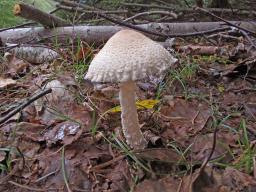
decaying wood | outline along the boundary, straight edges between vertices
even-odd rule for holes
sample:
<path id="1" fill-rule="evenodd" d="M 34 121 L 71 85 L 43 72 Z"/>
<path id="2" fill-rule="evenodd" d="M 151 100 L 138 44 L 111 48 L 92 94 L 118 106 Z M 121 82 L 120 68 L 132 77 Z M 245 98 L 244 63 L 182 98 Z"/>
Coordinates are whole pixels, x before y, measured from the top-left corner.
<path id="1" fill-rule="evenodd" d="M 114 34 L 123 28 L 119 26 L 69 26 L 67 27 L 60 27 L 52 29 L 45 29 L 41 27 L 27 28 L 14 29 L 2 32 L 0 32 L 0 38 L 3 43 L 21 43 L 36 42 L 41 39 L 54 39 L 54 41 L 62 41 L 69 39 L 73 39 L 78 38 L 85 41 L 90 44 L 90 43 L 94 43 L 98 44 L 106 41 Z M 190 22 L 188 23 L 154 23 L 139 25 L 138 26 L 142 28 L 146 29 L 150 31 L 160 31 L 166 34 L 170 37 L 181 36 L 186 34 L 205 31 L 212 30 L 217 29 L 227 29 L 227 25 L 223 22 L 198 22 L 194 23 Z M 233 21 L 232 23 L 239 24 L 239 25 L 251 30 L 256 31 L 255 27 L 253 23 L 247 22 L 238 22 Z"/>
<path id="2" fill-rule="evenodd" d="M 20 58 L 30 63 L 37 64 L 45 63 L 46 62 L 50 62 L 55 59 L 60 57 L 59 53 L 50 48 L 45 46 L 35 45 L 29 45 L 25 46 L 19 46 L 12 49 L 9 51 L 12 53 L 19 58 Z"/>
<path id="3" fill-rule="evenodd" d="M 192 45 L 189 45 L 185 46 L 175 47 L 175 51 L 176 50 L 180 52 L 184 52 L 190 55 L 208 55 L 221 54 L 225 52 L 227 50 L 223 47 L 213 46 L 206 46 Z"/>
<path id="4" fill-rule="evenodd" d="M 17 3 L 19 4 L 15 4 L 14 7 L 13 11 L 14 15 L 22 17 L 26 19 L 32 20 L 37 22 L 41 24 L 46 27 L 52 28 L 54 27 L 67 26 L 68 24 L 66 21 L 56 16 L 49 14 L 38 9 L 32 6 L 22 3 Z"/>

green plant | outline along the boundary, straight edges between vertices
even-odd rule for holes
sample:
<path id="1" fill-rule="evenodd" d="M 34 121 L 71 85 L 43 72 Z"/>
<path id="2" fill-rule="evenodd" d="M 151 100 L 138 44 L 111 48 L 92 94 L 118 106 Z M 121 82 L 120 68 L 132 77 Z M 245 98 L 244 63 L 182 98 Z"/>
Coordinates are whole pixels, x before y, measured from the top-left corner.
<path id="1" fill-rule="evenodd" d="M 249 174 L 252 173 L 253 169 L 253 159 L 256 154 L 256 149 L 254 144 L 251 144 L 248 136 L 248 132 L 245 119 L 242 119 L 240 125 L 239 129 L 242 131 L 242 135 L 241 135 L 239 140 L 238 141 L 241 151 L 242 149 L 242 154 L 238 156 L 238 158 L 233 165 L 236 168 L 240 170 L 242 170 Z"/>
<path id="2" fill-rule="evenodd" d="M 0 162 L 0 170 L 3 172 L 9 172 L 12 168 L 12 163 L 13 159 L 12 158 L 12 154 L 16 154 L 20 156 L 22 156 L 22 155 L 18 149 L 14 147 L 7 147 L 3 148 L 0 148 L 0 152 L 5 153 L 5 159 Z"/>
<path id="3" fill-rule="evenodd" d="M 166 88 L 168 86 L 173 86 L 171 85 L 175 82 L 179 82 L 183 89 L 183 92 L 186 99 L 190 98 L 189 97 L 188 88 L 188 82 L 195 76 L 197 71 L 199 67 L 197 63 L 191 62 L 185 62 L 177 69 L 172 69 L 169 71 L 169 75 L 164 83 L 159 84 L 156 95 L 156 99 L 158 99 L 160 98 L 162 93 Z"/>

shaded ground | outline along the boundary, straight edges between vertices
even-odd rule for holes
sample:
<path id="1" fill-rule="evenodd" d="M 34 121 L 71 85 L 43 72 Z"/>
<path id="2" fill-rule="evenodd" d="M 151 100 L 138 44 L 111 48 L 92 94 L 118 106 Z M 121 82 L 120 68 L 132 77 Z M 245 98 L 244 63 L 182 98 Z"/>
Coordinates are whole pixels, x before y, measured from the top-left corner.
<path id="1" fill-rule="evenodd" d="M 34 65 L 15 58 L 2 62 L 2 76 L 0 80 L 0 111 L 2 116 L 43 88 L 53 88 L 53 93 L 39 99 L 19 113 L 1 125 L 0 144 L 0 167 L 1 171 L 0 186 L 1 191 L 136 191 L 196 191 L 256 191 L 255 143 L 256 119 L 255 54 L 249 42 L 243 37 L 234 38 L 212 39 L 223 51 L 210 55 L 199 55 L 189 48 L 179 52 L 179 47 L 183 45 L 212 45 L 204 38 L 178 39 L 175 46 L 176 54 L 180 61 L 166 74 L 164 79 L 157 77 L 152 80 L 138 81 L 137 100 L 153 99 L 161 101 L 151 109 L 139 109 L 139 116 L 142 129 L 146 137 L 150 141 L 149 148 L 143 151 L 130 151 L 125 144 L 120 127 L 120 115 L 119 111 L 112 113 L 107 111 L 118 105 L 118 87 L 114 85 L 108 85 L 99 91 L 94 91 L 91 85 L 81 80 L 93 55 L 99 50 L 85 47 L 86 53 L 82 58 L 68 48 L 64 51 L 60 50 L 65 58 L 40 65 Z M 210 157 L 209 162 L 203 163 Z"/>

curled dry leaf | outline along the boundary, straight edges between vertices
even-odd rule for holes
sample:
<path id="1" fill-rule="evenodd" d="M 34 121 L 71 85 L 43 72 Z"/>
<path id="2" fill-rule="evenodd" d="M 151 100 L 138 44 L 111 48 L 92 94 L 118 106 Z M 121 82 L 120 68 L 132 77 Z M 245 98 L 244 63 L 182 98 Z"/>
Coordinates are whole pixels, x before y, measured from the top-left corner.
<path id="1" fill-rule="evenodd" d="M 5 59 L 5 63 L 3 64 L 7 66 L 6 72 L 4 72 L 12 77 L 15 77 L 26 74 L 29 70 L 30 64 L 22 59 L 21 59 L 17 57 L 13 54 L 7 52 L 4 57 Z"/>
<path id="2" fill-rule="evenodd" d="M 12 86 L 16 85 L 17 82 L 14 80 L 9 78 L 5 79 L 0 77 L 0 89 L 3 89 L 8 88 Z"/>
<path id="3" fill-rule="evenodd" d="M 61 143 L 66 145 L 70 144 L 78 139 L 81 135 L 83 130 L 79 124 L 74 122 L 65 121 L 57 125 L 52 129 L 45 134 L 45 140 L 46 140 L 48 145 L 51 146 L 52 144 L 56 144 L 57 142 L 61 142 Z"/>

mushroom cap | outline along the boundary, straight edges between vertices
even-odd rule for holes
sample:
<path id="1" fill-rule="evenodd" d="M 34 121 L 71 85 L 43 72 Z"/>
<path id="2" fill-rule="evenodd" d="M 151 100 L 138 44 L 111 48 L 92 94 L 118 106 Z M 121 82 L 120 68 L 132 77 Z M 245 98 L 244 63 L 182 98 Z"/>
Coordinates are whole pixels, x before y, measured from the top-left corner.
<path id="1" fill-rule="evenodd" d="M 133 81 L 145 78 L 150 75 L 154 75 L 162 73 L 164 71 L 177 61 L 164 47 L 138 32 L 133 30 L 126 29 L 118 32 L 109 39 L 105 45 L 95 57 L 92 61 L 90 65 L 87 73 L 85 79 L 91 80 L 93 82 L 97 82 L 102 83 L 106 82 L 116 83 L 120 82 Z"/>

